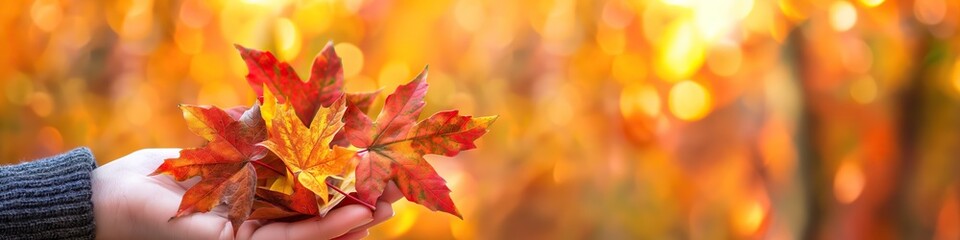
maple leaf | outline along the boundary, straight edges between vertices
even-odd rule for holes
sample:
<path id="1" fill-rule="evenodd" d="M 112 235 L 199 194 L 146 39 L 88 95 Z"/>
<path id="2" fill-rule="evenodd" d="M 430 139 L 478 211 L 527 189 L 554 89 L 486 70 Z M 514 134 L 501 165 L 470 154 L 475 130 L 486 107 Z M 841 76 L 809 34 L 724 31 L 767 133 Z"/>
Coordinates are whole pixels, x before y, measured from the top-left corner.
<path id="1" fill-rule="evenodd" d="M 304 187 L 299 182 L 295 181 L 291 194 L 287 194 L 262 188 L 258 188 L 256 192 L 258 207 L 250 214 L 250 219 L 267 220 L 294 217 L 300 215 L 318 215 L 319 211 L 315 193 Z"/>
<path id="2" fill-rule="evenodd" d="M 418 123 L 416 122 L 425 104 L 424 99 L 428 84 L 426 83 L 427 69 L 425 68 L 414 80 L 397 88 L 395 92 L 387 97 L 385 104 L 375 121 L 371 121 L 359 108 L 349 107 L 345 115 L 346 124 L 345 129 L 347 139 L 354 146 L 365 149 L 358 152 L 359 162 L 356 168 L 357 190 L 361 200 L 374 203 L 382 193 L 389 180 L 393 180 L 408 200 L 423 205 L 432 210 L 446 212 L 462 218 L 449 196 L 451 190 L 446 186 L 446 182 L 422 156 L 426 154 L 436 154 L 448 156 L 454 156 L 461 151 L 475 148 L 473 141 L 487 132 L 487 128 L 496 120 L 497 116 L 481 117 L 459 116 L 457 111 L 440 112 Z"/>
<path id="3" fill-rule="evenodd" d="M 256 170 L 257 174 L 257 180 L 259 181 L 263 180 L 263 181 L 275 179 L 282 176 L 285 176 L 286 172 L 286 167 L 280 158 L 271 152 L 267 151 L 265 155 L 261 158 L 256 161 L 254 166 Z"/>
<path id="4" fill-rule="evenodd" d="M 235 44 L 235 48 L 239 51 L 248 68 L 249 72 L 246 78 L 250 86 L 256 94 L 258 98 L 262 98 L 264 94 L 264 85 L 282 102 L 290 102 L 302 122 L 306 125 L 320 106 L 329 106 L 343 95 L 343 72 L 341 58 L 336 54 L 332 42 L 329 42 L 315 58 L 312 65 L 310 78 L 306 81 L 302 81 L 295 71 L 288 63 L 279 61 L 272 53 L 250 49 Z M 346 94 L 348 102 L 364 111 L 368 109 L 381 90 L 371 92 Z"/>
<path id="5" fill-rule="evenodd" d="M 298 182 L 296 177 L 280 178 L 274 185 L 269 188 L 262 187 L 257 189 L 256 195 L 257 199 L 255 203 L 254 212 L 251 214 L 250 219 L 264 220 L 280 220 L 289 219 L 296 220 L 319 215 L 323 216 L 343 203 L 357 203 L 372 208 L 364 203 L 356 202 L 355 193 L 349 196 L 340 192 L 342 194 L 333 195 L 331 199 L 322 205 L 318 207 L 317 200 L 317 195 Z M 351 190 L 354 186 L 354 177 L 350 175 L 345 177 L 340 181 L 335 180 L 329 182 L 334 182 L 332 186 L 338 186 L 339 189 Z M 354 200 L 346 201 L 349 198 Z"/>
<path id="6" fill-rule="evenodd" d="M 150 175 L 164 174 L 171 175 L 179 182 L 198 175 L 202 179 L 195 185 L 186 191 L 181 201 L 177 212 L 171 219 L 195 212 L 207 212 L 222 202 L 228 206 L 228 218 L 232 223 L 234 231 L 238 230 L 240 225 L 249 215 L 253 204 L 256 181 L 256 171 L 250 162 L 262 157 L 267 152 L 264 148 L 255 145 L 267 137 L 260 114 L 260 108 L 256 104 L 238 115 L 240 108 L 232 108 L 231 113 L 215 107 L 187 105 L 180 106 L 189 129 L 209 142 L 204 146 L 199 148 L 181 150 L 179 158 L 167 159 Z"/>
<path id="7" fill-rule="evenodd" d="M 345 94 L 347 102 L 351 105 L 356 107 L 363 112 L 367 112 L 372 105 L 377 96 L 379 96 L 381 90 L 376 90 L 376 91 L 353 93 L 347 93 Z"/>
<path id="8" fill-rule="evenodd" d="M 350 159 L 355 155 L 355 151 L 338 146 L 330 147 L 330 143 L 336 134 L 344 126 L 342 120 L 345 109 L 345 104 L 342 97 L 333 103 L 330 108 L 321 107 L 315 113 L 310 124 L 305 126 L 301 121 L 297 121 L 296 111 L 290 106 L 293 104 L 279 103 L 272 95 L 270 91 L 265 91 L 263 104 L 262 116 L 266 124 L 268 139 L 260 144 L 275 153 L 285 164 L 300 184 L 320 196 L 326 203 L 328 199 L 328 188 L 326 184 L 326 177 L 340 175 L 348 171 L 351 164 Z"/>

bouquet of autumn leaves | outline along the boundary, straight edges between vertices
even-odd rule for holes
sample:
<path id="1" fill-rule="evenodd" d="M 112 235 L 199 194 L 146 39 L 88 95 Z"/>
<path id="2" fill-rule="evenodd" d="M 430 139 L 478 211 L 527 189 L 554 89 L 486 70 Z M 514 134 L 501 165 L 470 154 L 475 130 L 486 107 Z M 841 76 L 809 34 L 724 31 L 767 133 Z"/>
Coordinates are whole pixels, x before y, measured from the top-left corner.
<path id="1" fill-rule="evenodd" d="M 388 184 L 395 183 L 406 199 L 436 211 L 442 211 L 461 217 L 449 195 L 451 190 L 423 156 L 429 154 L 454 156 L 461 151 L 475 148 L 474 140 L 485 134 L 497 116 L 483 117 L 460 116 L 456 110 L 439 112 L 421 121 L 417 121 L 425 104 L 427 69 L 388 96 L 376 120 L 367 116 L 367 112 L 381 92 L 344 93 L 341 61 L 330 42 L 314 60 L 309 80 L 302 81 L 288 63 L 278 61 L 273 54 L 236 45 L 249 70 L 247 81 L 259 98 L 251 107 L 234 107 L 225 110 L 214 106 L 180 105 L 189 129 L 208 141 L 203 147 L 181 150 L 179 158 L 165 160 L 153 174 L 168 174 L 180 182 L 198 176 L 202 179 L 184 194 L 174 218 L 197 212 L 207 212 L 222 203 L 235 232 L 245 220 L 294 221 L 324 215 L 342 201 L 349 198 L 372 209 Z"/>

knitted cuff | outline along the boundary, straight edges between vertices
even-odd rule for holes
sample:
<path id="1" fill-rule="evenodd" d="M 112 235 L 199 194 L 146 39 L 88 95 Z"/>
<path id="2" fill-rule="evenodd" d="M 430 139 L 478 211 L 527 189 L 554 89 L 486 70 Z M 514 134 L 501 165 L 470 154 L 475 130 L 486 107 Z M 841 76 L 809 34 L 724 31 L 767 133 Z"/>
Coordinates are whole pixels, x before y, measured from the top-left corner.
<path id="1" fill-rule="evenodd" d="M 94 239 L 94 221 L 91 184 L 91 172 L 97 165 L 89 149 L 78 148 L 60 155 L 15 165 L 0 167 L 0 239 Z"/>

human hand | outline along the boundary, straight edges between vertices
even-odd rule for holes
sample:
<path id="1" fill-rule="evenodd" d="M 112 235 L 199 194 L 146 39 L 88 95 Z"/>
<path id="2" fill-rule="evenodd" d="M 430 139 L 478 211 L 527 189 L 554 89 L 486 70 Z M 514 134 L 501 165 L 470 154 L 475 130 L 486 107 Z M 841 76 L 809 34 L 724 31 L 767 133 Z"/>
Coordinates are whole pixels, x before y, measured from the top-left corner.
<path id="1" fill-rule="evenodd" d="M 232 225 L 226 217 L 225 209 L 222 205 L 207 213 L 195 213 L 169 220 L 177 210 L 181 199 L 186 190 L 198 182 L 198 178 L 182 182 L 178 182 L 168 176 L 149 176 L 165 159 L 179 157 L 179 149 L 144 149 L 115 160 L 94 170 L 92 176 L 93 201 L 96 226 L 96 237 L 100 239 L 312 239 L 359 239 L 367 236 L 369 228 L 390 218 L 393 214 L 391 203 L 399 199 L 402 195 L 392 183 L 377 203 L 377 211 L 371 212 L 368 208 L 358 205 L 347 205 L 331 211 L 323 218 L 314 218 L 297 222 L 275 222 L 264 224 L 256 220 L 249 220 L 243 223 L 235 237 Z"/>

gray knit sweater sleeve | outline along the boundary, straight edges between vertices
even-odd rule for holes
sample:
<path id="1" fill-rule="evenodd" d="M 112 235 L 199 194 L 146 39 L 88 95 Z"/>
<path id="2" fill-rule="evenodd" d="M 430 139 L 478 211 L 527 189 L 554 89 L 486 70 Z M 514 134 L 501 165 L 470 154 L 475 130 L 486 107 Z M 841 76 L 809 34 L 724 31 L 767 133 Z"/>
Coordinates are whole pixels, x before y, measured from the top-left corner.
<path id="1" fill-rule="evenodd" d="M 20 164 L 0 167 L 0 239 L 94 239 L 94 221 L 91 184 L 91 172 L 97 165 L 89 149 L 78 148 L 60 155 Z"/>

